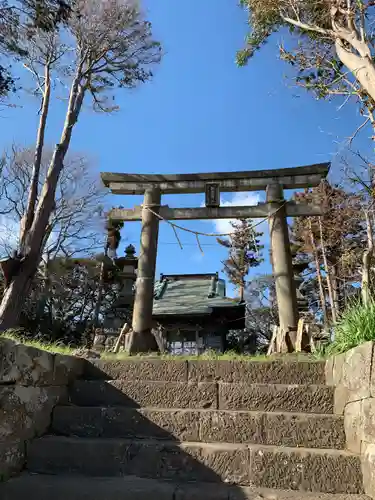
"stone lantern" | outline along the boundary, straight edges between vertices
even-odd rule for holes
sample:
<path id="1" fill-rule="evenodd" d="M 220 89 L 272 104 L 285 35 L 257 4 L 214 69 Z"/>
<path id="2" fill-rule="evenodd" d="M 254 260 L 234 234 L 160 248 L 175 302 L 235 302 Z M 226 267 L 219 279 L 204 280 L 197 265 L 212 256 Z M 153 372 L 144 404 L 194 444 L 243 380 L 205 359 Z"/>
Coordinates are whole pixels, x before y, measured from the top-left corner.
<path id="1" fill-rule="evenodd" d="M 135 249 L 133 245 L 129 245 L 125 250 L 125 256 L 113 260 L 113 267 L 114 281 L 117 286 L 117 297 L 111 309 L 105 312 L 104 316 L 103 329 L 100 335 L 96 335 L 96 340 L 100 338 L 100 342 L 94 340 L 95 347 L 101 350 L 113 348 L 120 332 L 125 322 L 130 320 L 134 299 L 134 286 L 137 276 L 136 272 L 138 265 L 138 259 L 135 255 Z"/>
<path id="2" fill-rule="evenodd" d="M 303 288 L 304 280 L 301 275 L 309 266 L 309 262 L 305 260 L 300 261 L 293 261 L 293 277 L 295 284 L 296 288 L 297 306 L 299 313 L 308 312 L 308 301 L 305 297 L 303 293 Z"/>
<path id="3" fill-rule="evenodd" d="M 114 260 L 115 266 L 120 270 L 117 273 L 119 292 L 117 302 L 116 300 L 116 305 L 129 307 L 132 306 L 134 299 L 134 285 L 137 277 L 136 272 L 138 265 L 138 259 L 135 255 L 135 248 L 133 245 L 129 245 L 125 250 L 125 256 Z"/>

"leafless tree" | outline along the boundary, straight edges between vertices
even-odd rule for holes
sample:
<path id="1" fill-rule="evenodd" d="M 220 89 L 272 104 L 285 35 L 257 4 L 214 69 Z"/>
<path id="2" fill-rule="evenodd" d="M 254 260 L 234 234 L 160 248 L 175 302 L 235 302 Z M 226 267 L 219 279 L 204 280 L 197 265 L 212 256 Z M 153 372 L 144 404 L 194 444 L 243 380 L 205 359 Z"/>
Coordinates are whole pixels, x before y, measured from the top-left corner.
<path id="1" fill-rule="evenodd" d="M 344 178 L 349 181 L 351 185 L 354 185 L 361 199 L 361 210 L 357 216 L 362 219 L 365 229 L 366 237 L 362 257 L 361 268 L 359 272 L 361 279 L 361 290 L 362 302 L 367 305 L 370 301 L 373 292 L 372 287 L 372 281 L 374 254 L 375 249 L 374 244 L 374 223 L 375 211 L 374 188 L 374 176 L 375 166 L 373 162 L 358 151 L 350 151 L 350 156 L 341 159 L 343 166 L 344 174 Z"/>
<path id="2" fill-rule="evenodd" d="M 56 203 L 55 199 L 59 179 L 63 172 L 65 159 L 70 146 L 73 131 L 82 109 L 85 98 L 91 98 L 95 110 L 109 112 L 117 108 L 108 104 L 111 90 L 115 87 L 132 88 L 149 79 L 152 75 L 149 66 L 159 62 L 161 56 L 160 45 L 152 40 L 150 23 L 144 20 L 136 2 L 131 0 L 77 0 L 67 24 L 67 29 L 60 32 L 60 40 L 55 32 L 51 36 L 41 35 L 40 42 L 34 44 L 35 52 L 32 59 L 28 58 L 25 64 L 34 78 L 42 97 L 41 108 L 34 163 L 26 208 L 23 215 L 19 240 L 19 251 L 6 266 L 12 268 L 0 307 L 0 329 L 4 330 L 15 326 L 18 322 L 20 306 L 27 294 L 43 253 L 45 238 Z M 50 112 L 53 75 L 57 73 L 64 85 L 69 85 L 69 94 L 66 114 L 61 136 L 53 151 L 48 170 L 39 194 L 38 190 L 40 175 L 40 157 L 44 147 L 45 127 Z"/>
<path id="3" fill-rule="evenodd" d="M 90 170 L 90 165 L 87 159 L 81 155 L 75 154 L 67 155 L 64 169 L 59 179 L 56 191 L 55 205 L 45 232 L 42 259 L 46 262 L 59 256 L 69 258 L 79 255 L 93 255 L 102 249 L 104 236 L 102 214 L 105 193 L 95 173 Z M 3 167 L 0 176 L 1 193 L 0 206 L 1 219 L 0 224 L 0 250 L 2 254 L 10 256 L 19 243 L 18 228 L 28 202 L 28 194 L 33 168 L 34 152 L 33 148 L 21 148 L 13 145 L 8 152 L 4 154 L 2 162 Z M 48 168 L 51 155 L 51 151 L 45 150 L 41 162 L 41 174 L 37 188 L 38 194 L 42 188 L 44 178 Z"/>

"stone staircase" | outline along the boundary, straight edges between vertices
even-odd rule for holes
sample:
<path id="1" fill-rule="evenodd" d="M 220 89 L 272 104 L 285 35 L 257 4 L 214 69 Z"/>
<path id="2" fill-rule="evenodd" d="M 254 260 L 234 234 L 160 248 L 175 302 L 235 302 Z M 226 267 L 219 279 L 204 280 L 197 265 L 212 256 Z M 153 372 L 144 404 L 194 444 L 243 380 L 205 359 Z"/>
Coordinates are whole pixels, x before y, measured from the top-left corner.
<path id="1" fill-rule="evenodd" d="M 364 500 L 360 459 L 345 450 L 345 437 L 343 419 L 333 414 L 334 388 L 325 385 L 324 362 L 299 362 L 177 361 L 149 360 L 145 361 L 98 361 L 87 364 L 83 379 L 75 381 L 70 388 L 70 400 L 54 409 L 50 434 L 30 442 L 27 455 L 27 471 L 20 477 L 3 484 L 0 493 L 1 500 L 85 500 L 147 500 L 154 496 L 159 500 L 324 500 Z"/>

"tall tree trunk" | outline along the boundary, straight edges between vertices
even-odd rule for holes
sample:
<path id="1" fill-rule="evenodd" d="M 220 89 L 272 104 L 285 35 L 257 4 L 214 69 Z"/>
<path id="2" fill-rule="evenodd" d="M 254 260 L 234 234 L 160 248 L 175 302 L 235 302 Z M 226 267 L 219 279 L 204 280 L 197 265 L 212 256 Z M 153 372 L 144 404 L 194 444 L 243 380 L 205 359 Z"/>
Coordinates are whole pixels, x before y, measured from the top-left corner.
<path id="1" fill-rule="evenodd" d="M 50 282 L 49 263 L 49 259 L 47 256 L 47 261 L 43 262 L 42 277 L 42 288 L 39 295 L 38 300 L 38 308 L 37 316 L 42 319 L 45 314 L 46 307 L 47 303 L 50 298 Z"/>
<path id="2" fill-rule="evenodd" d="M 26 259 L 22 265 L 19 274 L 13 279 L 5 290 L 0 306 L 0 331 L 4 331 L 9 329 L 16 328 L 19 324 L 21 314 L 24 308 L 25 299 L 28 295 L 31 289 L 32 281 L 38 267 L 39 261 L 34 261 L 31 259 Z"/>
<path id="3" fill-rule="evenodd" d="M 319 230 L 320 234 L 321 246 L 322 255 L 326 276 L 328 292 L 331 309 L 331 314 L 333 323 L 337 323 L 337 311 L 336 311 L 334 298 L 332 281 L 326 253 L 322 222 L 321 217 L 319 217 Z"/>
<path id="4" fill-rule="evenodd" d="M 371 53 L 367 43 L 357 40 L 358 42 L 354 48 L 358 51 L 358 55 L 354 53 L 351 49 L 346 47 L 341 39 L 337 37 L 335 46 L 337 55 L 341 61 L 349 70 L 362 87 L 375 102 L 375 67 Z M 353 46 L 352 39 L 349 43 Z"/>
<path id="5" fill-rule="evenodd" d="M 45 231 L 48 225 L 49 219 L 54 207 L 56 190 L 60 174 L 63 168 L 63 163 L 70 144 L 72 132 L 73 128 L 77 121 L 84 97 L 84 90 L 79 83 L 81 77 L 79 73 L 73 81 L 70 94 L 68 109 L 60 142 L 55 148 L 47 175 L 36 210 L 34 221 L 30 229 L 29 242 L 31 252 L 36 251 L 40 253 Z"/>
<path id="6" fill-rule="evenodd" d="M 370 272 L 371 264 L 373 256 L 374 248 L 373 231 L 372 222 L 368 210 L 365 210 L 365 215 L 367 235 L 367 249 L 364 251 L 362 261 L 362 276 L 361 291 L 363 304 L 367 305 L 370 301 L 371 296 L 370 293 Z"/>
<path id="7" fill-rule="evenodd" d="M 104 279 L 105 267 L 104 261 L 101 263 L 99 280 L 98 287 L 98 294 L 95 306 L 93 321 L 93 328 L 94 330 L 98 327 L 99 323 L 99 319 L 100 311 L 103 300 Z"/>
<path id="8" fill-rule="evenodd" d="M 26 255 L 27 251 L 26 244 L 27 236 L 33 222 L 35 213 L 35 208 L 37 201 L 40 172 L 45 136 L 45 131 L 49 109 L 51 88 L 50 69 L 50 63 L 45 64 L 45 87 L 42 100 L 41 111 L 37 136 L 34 161 L 30 184 L 27 204 L 25 213 L 21 221 L 20 228 L 20 253 Z"/>
<path id="9" fill-rule="evenodd" d="M 71 87 L 68 108 L 60 142 L 56 145 L 35 213 L 32 225 L 27 233 L 27 254 L 19 269 L 18 273 L 14 276 L 6 290 L 0 305 L 0 331 L 15 327 L 19 324 L 20 317 L 24 301 L 29 292 L 32 280 L 40 262 L 45 235 L 51 214 L 54 208 L 56 187 L 63 167 L 63 163 L 70 144 L 73 128 L 77 121 L 83 102 L 85 90 L 80 84 L 83 62 L 79 66 Z M 14 307 L 17 302 L 18 307 Z"/>
<path id="10" fill-rule="evenodd" d="M 337 276 L 336 263 L 335 264 L 331 262 L 331 266 L 330 267 L 332 275 L 331 276 L 333 291 L 333 298 L 335 306 L 336 313 L 338 314 L 340 313 L 339 292 L 339 287 L 338 280 Z"/>
<path id="11" fill-rule="evenodd" d="M 312 229 L 312 225 L 311 218 L 309 218 L 309 231 L 310 241 L 313 252 L 317 276 L 318 286 L 322 312 L 323 316 L 323 323 L 325 327 L 328 326 L 328 319 L 326 301 L 324 288 L 319 259 L 318 249 L 315 241 L 315 237 Z"/>

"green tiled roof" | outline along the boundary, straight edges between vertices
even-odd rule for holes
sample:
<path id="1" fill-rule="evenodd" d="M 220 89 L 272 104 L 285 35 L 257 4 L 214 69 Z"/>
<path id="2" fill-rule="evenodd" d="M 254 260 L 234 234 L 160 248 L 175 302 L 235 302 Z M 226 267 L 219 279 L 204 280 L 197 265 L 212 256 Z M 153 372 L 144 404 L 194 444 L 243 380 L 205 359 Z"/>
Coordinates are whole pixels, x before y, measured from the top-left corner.
<path id="1" fill-rule="evenodd" d="M 230 299 L 225 296 L 225 280 L 217 278 L 217 275 L 180 275 L 163 276 L 161 280 L 157 281 L 154 288 L 154 296 L 153 315 L 199 315 L 210 314 L 213 308 L 225 308 L 237 306 L 240 303 Z"/>

